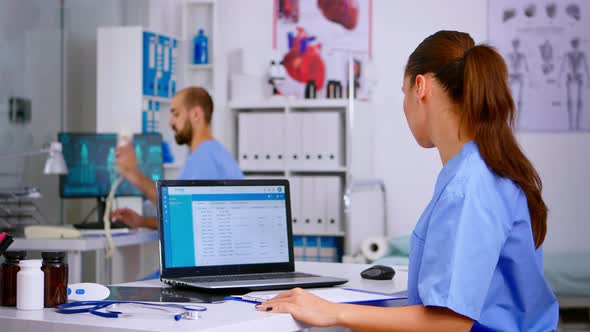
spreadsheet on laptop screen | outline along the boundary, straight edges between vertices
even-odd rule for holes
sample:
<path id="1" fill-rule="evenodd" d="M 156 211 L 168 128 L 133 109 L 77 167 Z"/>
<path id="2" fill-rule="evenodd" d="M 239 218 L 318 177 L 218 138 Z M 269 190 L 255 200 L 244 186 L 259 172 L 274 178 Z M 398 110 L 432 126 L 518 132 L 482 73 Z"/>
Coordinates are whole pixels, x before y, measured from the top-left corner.
<path id="1" fill-rule="evenodd" d="M 289 262 L 289 250 L 287 212 L 285 186 L 275 185 L 273 186 L 180 186 L 162 187 L 161 210 L 163 221 L 164 252 L 166 267 L 191 267 L 275 263 Z"/>

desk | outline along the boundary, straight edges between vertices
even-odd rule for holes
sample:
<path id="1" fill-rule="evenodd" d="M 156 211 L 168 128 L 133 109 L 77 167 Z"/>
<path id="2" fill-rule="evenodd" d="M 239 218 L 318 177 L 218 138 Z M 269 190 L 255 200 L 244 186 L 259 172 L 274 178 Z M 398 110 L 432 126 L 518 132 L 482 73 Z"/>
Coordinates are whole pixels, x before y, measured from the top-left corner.
<path id="1" fill-rule="evenodd" d="M 104 236 L 87 236 L 77 239 L 37 239 L 15 238 L 14 243 L 10 246 L 10 250 L 55 251 L 65 251 L 67 254 L 67 259 L 69 271 L 68 277 L 71 284 L 81 282 L 82 278 L 82 252 L 89 251 L 95 251 L 96 257 L 95 280 L 105 280 L 99 276 L 103 273 L 110 276 L 110 260 L 105 259 L 104 251 L 106 246 L 106 241 Z M 157 231 L 144 229 L 134 229 L 128 233 L 113 235 L 113 240 L 115 247 L 122 247 L 142 244 L 157 241 L 158 237 Z"/>
<path id="2" fill-rule="evenodd" d="M 108 331 L 199 331 L 216 332 L 255 331 L 260 332 L 269 331 L 297 331 L 307 327 L 295 321 L 289 314 L 274 314 L 255 311 L 253 304 L 234 301 L 228 301 L 221 304 L 206 304 L 208 311 L 204 312 L 201 319 L 193 321 L 183 320 L 177 322 L 172 319 L 139 317 L 135 318 L 129 317 L 113 319 L 102 318 L 86 313 L 82 314 L 66 315 L 56 313 L 51 309 L 47 309 L 35 311 L 19 311 L 14 308 L 0 307 L 0 325 L 3 331 L 17 331 L 21 332 L 36 331 L 51 331 L 70 332 L 83 330 L 87 332 Z M 360 264 L 350 264 L 303 262 L 296 262 L 297 271 L 333 276 L 344 277 L 351 280 L 342 287 L 353 287 L 382 292 L 399 292 L 407 289 L 407 271 L 402 267 L 395 267 L 396 275 L 392 281 L 383 281 L 365 280 L 360 277 L 359 273 L 370 265 Z M 144 286 L 163 287 L 158 280 L 123 284 L 130 286 Z"/>

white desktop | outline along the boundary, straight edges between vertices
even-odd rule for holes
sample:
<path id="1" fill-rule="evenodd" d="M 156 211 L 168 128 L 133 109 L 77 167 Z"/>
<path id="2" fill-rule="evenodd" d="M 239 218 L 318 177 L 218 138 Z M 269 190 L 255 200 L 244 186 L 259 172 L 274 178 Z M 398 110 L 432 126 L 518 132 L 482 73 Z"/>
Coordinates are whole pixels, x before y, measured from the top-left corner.
<path id="1" fill-rule="evenodd" d="M 94 316 L 88 313 L 65 315 L 56 313 L 53 308 L 35 311 L 19 311 L 14 308 L 0 307 L 0 324 L 2 330 L 23 332 L 49 330 L 64 332 L 83 331 L 87 332 L 110 331 L 197 331 L 219 332 L 248 331 L 295 331 L 302 330 L 308 327 L 296 321 L 288 314 L 275 314 L 256 311 L 253 304 L 235 301 L 228 301 L 218 304 L 204 304 L 208 311 L 201 313 L 201 319 L 176 321 L 159 315 L 155 317 L 125 317 L 114 319 L 105 318 Z M 348 278 L 349 282 L 342 286 L 384 293 L 395 293 L 405 291 L 407 287 L 407 271 L 405 267 L 394 267 L 396 274 L 393 280 L 369 280 L 360 278 L 360 273 L 370 265 L 360 264 L 322 263 L 316 262 L 296 262 L 296 268 L 303 272 Z M 156 280 L 123 284 L 123 286 L 168 287 Z M 405 301 L 399 301 L 396 305 L 404 305 Z"/>

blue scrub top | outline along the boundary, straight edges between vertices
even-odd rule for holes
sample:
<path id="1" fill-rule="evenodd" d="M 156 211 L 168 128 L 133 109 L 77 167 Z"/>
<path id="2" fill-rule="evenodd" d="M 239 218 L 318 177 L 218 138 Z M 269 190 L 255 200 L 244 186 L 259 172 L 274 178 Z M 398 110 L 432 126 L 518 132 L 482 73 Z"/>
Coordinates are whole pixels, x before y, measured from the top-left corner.
<path id="1" fill-rule="evenodd" d="M 234 158 L 217 140 L 208 140 L 201 143 L 190 155 L 187 159 L 178 179 L 207 180 L 230 179 L 243 179 L 243 174 Z"/>
<path id="2" fill-rule="evenodd" d="M 484 162 L 475 143 L 469 142 L 463 146 L 462 151 L 445 165 L 438 177 L 433 198 L 419 220 L 412 235 L 408 285 L 409 304 L 444 307 L 474 320 L 473 331 L 555 331 L 558 320 L 558 302 L 543 276 L 542 249 L 535 249 L 526 197 L 521 189 L 510 180 L 495 175 Z"/>

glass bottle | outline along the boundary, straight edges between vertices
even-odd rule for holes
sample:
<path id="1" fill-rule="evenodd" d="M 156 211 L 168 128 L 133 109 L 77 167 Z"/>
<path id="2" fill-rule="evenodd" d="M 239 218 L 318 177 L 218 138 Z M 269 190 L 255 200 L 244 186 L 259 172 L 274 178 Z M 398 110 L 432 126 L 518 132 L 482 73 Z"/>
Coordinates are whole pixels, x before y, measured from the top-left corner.
<path id="1" fill-rule="evenodd" d="M 44 273 L 44 305 L 47 309 L 67 302 L 68 269 L 67 265 L 64 261 L 65 256 L 65 252 L 42 252 L 42 256 L 43 260 L 41 269 Z"/>
<path id="2" fill-rule="evenodd" d="M 5 306 L 16 306 L 17 278 L 17 274 L 20 270 L 19 264 L 26 256 L 26 251 L 8 251 L 4 253 L 5 260 L 1 267 L 0 280 L 0 305 Z"/>

